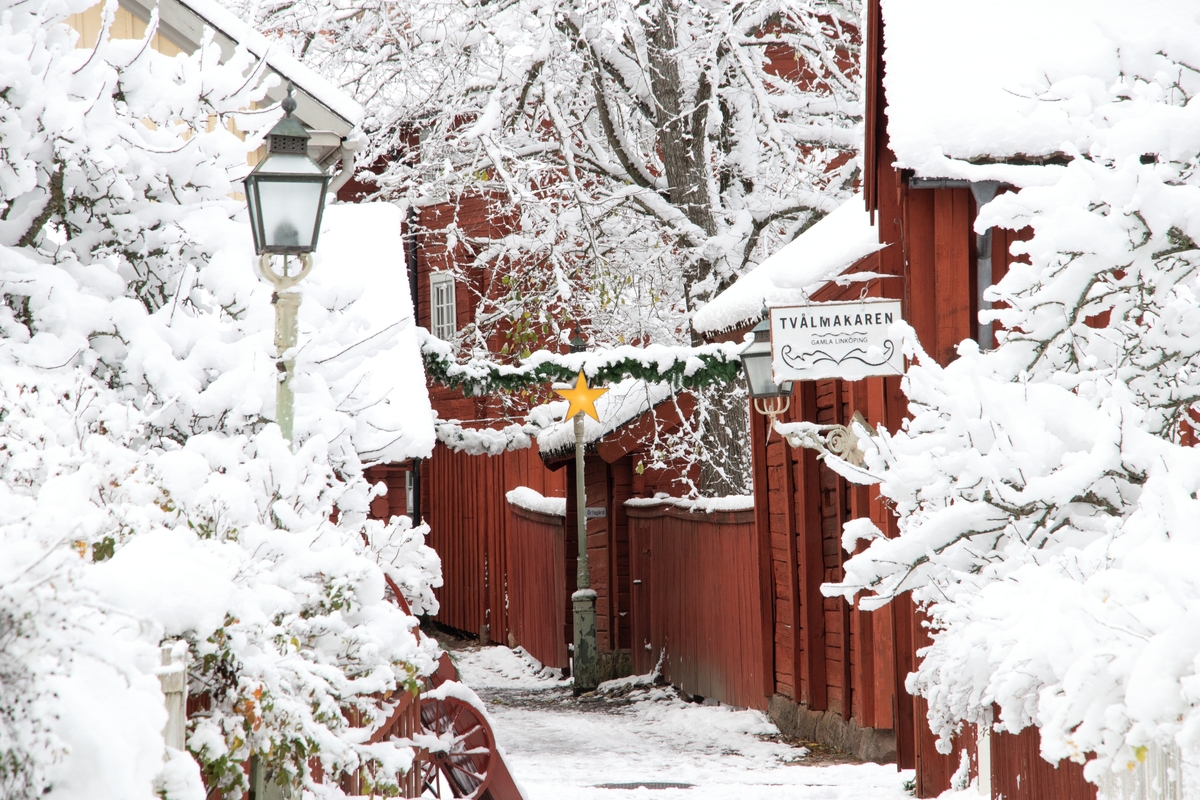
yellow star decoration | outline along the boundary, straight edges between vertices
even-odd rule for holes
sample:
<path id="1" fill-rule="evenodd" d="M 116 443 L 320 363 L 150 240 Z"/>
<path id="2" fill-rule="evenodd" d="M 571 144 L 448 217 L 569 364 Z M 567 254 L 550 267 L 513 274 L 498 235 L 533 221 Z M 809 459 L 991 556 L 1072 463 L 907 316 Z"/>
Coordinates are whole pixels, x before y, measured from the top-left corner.
<path id="1" fill-rule="evenodd" d="M 585 413 L 599 422 L 599 417 L 595 407 L 595 401 L 609 390 L 605 388 L 592 388 L 588 386 L 585 374 L 580 371 L 574 388 L 565 390 L 555 389 L 555 393 L 568 400 L 570 405 L 564 421 L 571 419 L 579 412 Z"/>

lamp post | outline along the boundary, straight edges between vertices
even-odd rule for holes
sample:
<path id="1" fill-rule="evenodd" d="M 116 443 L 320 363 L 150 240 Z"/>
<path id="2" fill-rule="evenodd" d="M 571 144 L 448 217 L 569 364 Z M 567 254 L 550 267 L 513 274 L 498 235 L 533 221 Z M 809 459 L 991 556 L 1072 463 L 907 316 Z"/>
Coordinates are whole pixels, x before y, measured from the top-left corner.
<path id="1" fill-rule="evenodd" d="M 258 265 L 259 274 L 274 286 L 276 364 L 277 368 L 276 418 L 285 439 L 293 443 L 294 401 L 292 386 L 294 359 L 286 356 L 297 344 L 297 315 L 302 296 L 294 288 L 313 268 L 312 254 L 317 246 L 329 177 L 308 154 L 307 145 L 310 135 L 292 115 L 297 105 L 290 90 L 282 105 L 285 115 L 268 133 L 266 156 L 245 179 L 244 184 Z M 297 273 L 289 273 L 289 256 L 297 256 L 301 267 Z M 282 255 L 282 272 L 276 272 L 272 266 L 273 255 Z"/>
<path id="2" fill-rule="evenodd" d="M 773 429 L 775 418 L 789 409 L 793 386 L 790 380 L 777 385 L 774 379 L 772 360 L 772 349 L 770 339 L 770 316 L 764 308 L 764 319 L 752 329 L 749 344 L 739 353 L 746 376 L 749 392 L 755 408 L 759 413 L 770 417 Z"/>
<path id="3" fill-rule="evenodd" d="M 574 640 L 572 667 L 573 689 L 575 694 L 593 690 L 599 685 L 599 665 L 596 629 L 596 592 L 591 589 L 587 545 L 586 516 L 586 493 L 584 451 L 584 414 L 600 421 L 593 403 L 608 390 L 589 387 L 584 373 L 581 369 L 573 389 L 554 391 L 570 402 L 566 418 L 573 418 L 575 439 L 575 455 L 578 557 L 577 564 L 577 587 L 572 596 Z M 571 341 L 571 353 L 580 353 L 586 349 L 586 343 L 577 331 Z"/>

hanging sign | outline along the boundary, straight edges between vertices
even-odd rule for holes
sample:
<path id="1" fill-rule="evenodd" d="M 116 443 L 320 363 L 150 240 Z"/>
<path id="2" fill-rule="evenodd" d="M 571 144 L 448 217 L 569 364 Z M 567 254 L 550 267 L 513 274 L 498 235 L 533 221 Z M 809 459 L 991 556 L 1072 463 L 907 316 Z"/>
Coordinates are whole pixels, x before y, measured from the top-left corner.
<path id="1" fill-rule="evenodd" d="M 891 325 L 902 320 L 900 300 L 872 298 L 848 302 L 828 302 L 770 309 L 771 332 L 774 378 L 777 383 L 832 378 L 855 380 L 867 377 L 904 374 L 904 364 L 898 337 L 891 334 Z"/>

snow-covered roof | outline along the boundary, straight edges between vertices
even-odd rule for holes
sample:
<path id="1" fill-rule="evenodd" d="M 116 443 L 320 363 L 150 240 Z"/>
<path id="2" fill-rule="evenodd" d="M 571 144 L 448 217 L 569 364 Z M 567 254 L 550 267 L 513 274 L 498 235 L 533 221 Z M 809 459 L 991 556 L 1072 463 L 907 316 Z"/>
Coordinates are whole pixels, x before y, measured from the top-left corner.
<path id="1" fill-rule="evenodd" d="M 626 379 L 608 387 L 609 391 L 596 401 L 596 410 L 600 417 L 599 422 L 585 416 L 584 425 L 585 443 L 592 444 L 671 397 L 672 391 L 669 383 L 651 383 L 638 379 Z M 550 425 L 537 435 L 538 448 L 543 457 L 556 455 L 566 452 L 574 447 L 574 420 L 565 420 Z M 557 416 L 566 412 L 568 403 L 563 401 L 549 404 L 545 407 Z"/>
<path id="2" fill-rule="evenodd" d="M 358 426 L 351 432 L 356 451 L 369 462 L 396 462 L 430 455 L 435 441 L 433 417 L 416 329 L 401 232 L 402 212 L 396 205 L 382 203 L 336 204 L 326 208 L 313 271 L 299 286 L 305 298 L 300 313 L 301 352 L 297 359 L 297 429 L 304 412 L 303 391 L 327 391 L 342 387 L 335 397 L 339 408 L 350 410 Z M 311 365 L 308 377 L 304 377 L 307 364 Z"/>
<path id="3" fill-rule="evenodd" d="M 344 138 L 363 118 L 364 110 L 352 97 L 293 57 L 280 45 L 274 45 L 264 36 L 214 0 L 119 0 L 121 6 L 143 21 L 148 21 L 154 8 L 158 8 L 160 33 L 188 53 L 194 52 L 202 41 L 204 28 L 212 28 L 225 58 L 229 57 L 238 44 L 254 55 L 264 60 L 270 69 L 282 78 L 281 84 L 268 90 L 268 98 L 280 102 L 286 95 L 286 82 L 291 81 L 295 85 L 297 105 L 296 116 L 312 129 L 331 131 Z"/>
<path id="4" fill-rule="evenodd" d="M 325 209 L 313 271 L 296 286 L 302 298 L 298 316 L 298 344 L 295 355 L 295 431 L 299 441 L 319 436 L 330 442 L 348 436 L 354 451 L 366 463 L 394 463 L 431 454 L 435 441 L 434 421 L 416 327 L 401 234 L 402 212 L 395 204 L 381 203 L 334 204 Z M 263 415 L 272 419 L 275 397 L 269 380 L 256 378 L 275 365 L 257 360 L 271 357 L 270 285 L 254 274 L 255 258 L 248 224 L 217 215 L 193 225 L 202 240 L 221 242 L 205 268 L 205 279 L 219 294 L 218 302 L 244 305 L 248 324 L 261 339 L 256 360 L 242 365 L 241 384 L 223 389 L 250 397 L 258 393 Z"/>
<path id="5" fill-rule="evenodd" d="M 1170 0 L 1011 0 L 986 3 L 957 0 L 881 0 L 889 142 L 900 167 L 913 169 L 918 177 L 980 177 L 977 173 L 968 174 L 948 159 L 991 161 L 1039 159 L 1065 152 L 1065 145 L 1087 150 L 1092 122 L 1089 115 L 1097 89 L 1102 93 L 1121 72 L 1122 41 L 1169 36 L 1170 19 L 1179 17 L 1180 5 Z"/>
<path id="6" fill-rule="evenodd" d="M 860 259 L 882 248 L 861 196 L 856 195 L 742 277 L 695 314 L 692 325 L 701 334 L 719 333 L 758 319 L 764 305 L 800 302 L 824 283 L 837 277 Z"/>

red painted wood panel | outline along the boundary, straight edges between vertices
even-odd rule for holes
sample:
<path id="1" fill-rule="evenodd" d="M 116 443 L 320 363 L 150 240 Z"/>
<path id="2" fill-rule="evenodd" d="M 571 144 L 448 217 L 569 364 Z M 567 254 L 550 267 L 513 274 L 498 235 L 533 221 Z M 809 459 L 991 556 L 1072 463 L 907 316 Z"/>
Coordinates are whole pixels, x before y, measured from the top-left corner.
<path id="1" fill-rule="evenodd" d="M 568 667 L 566 642 L 563 633 L 566 624 L 564 598 L 568 596 L 565 571 L 564 518 L 533 512 L 510 504 L 507 543 L 508 550 L 507 603 L 509 633 L 508 644 L 521 646 L 544 665 L 557 668 Z"/>
<path id="2" fill-rule="evenodd" d="M 386 486 L 387 492 L 371 500 L 369 514 L 371 518 L 386 521 L 394 516 L 407 515 L 408 511 L 406 499 L 406 477 L 411 468 L 408 464 L 402 465 L 388 464 L 390 465 L 375 465 L 364 470 L 364 477 L 372 486 L 382 483 Z"/>
<path id="3" fill-rule="evenodd" d="M 956 357 L 958 343 L 973 336 L 976 325 L 972 284 L 971 252 L 972 240 L 972 203 L 970 189 L 964 188 L 914 191 L 910 195 L 918 195 L 928 191 L 933 195 L 934 228 L 933 233 L 933 265 L 935 288 L 937 323 L 937 341 L 935 357 L 941 364 L 947 364 Z"/>
<path id="4" fill-rule="evenodd" d="M 755 509 L 755 524 L 759 555 L 759 572 L 760 636 L 762 640 L 760 663 L 764 696 L 770 696 L 779 690 L 776 681 L 776 659 L 773 639 L 774 625 L 774 581 L 767 578 L 772 574 L 772 555 L 769 510 L 766 503 L 760 501 L 757 487 L 765 486 L 767 481 L 766 444 L 770 422 L 768 418 L 750 412 L 753 480 L 756 494 Z"/>
<path id="5" fill-rule="evenodd" d="M 794 515 L 791 499 L 794 493 L 791 474 L 792 456 L 790 449 L 777 433 L 766 442 L 767 502 L 770 531 L 772 564 L 771 581 L 773 588 L 775 657 L 776 669 L 775 681 L 781 693 L 796 698 L 798 669 L 797 665 L 801 657 L 801 613 L 802 603 L 799 586 Z"/>
<path id="6" fill-rule="evenodd" d="M 900 174 L 893 169 L 888 176 L 906 201 L 902 207 L 903 239 L 898 246 L 903 249 L 906 290 L 905 305 L 906 319 L 912 325 L 923 348 L 934 360 L 939 358 L 938 320 L 940 312 L 935 269 L 934 200 L 937 190 L 908 191 L 903 185 Z M 883 155 L 890 157 L 890 150 Z"/>
<path id="7" fill-rule="evenodd" d="M 633 460 L 631 456 L 625 456 L 611 463 L 609 469 L 610 482 L 608 516 L 610 573 L 612 577 L 612 603 L 610 607 L 610 626 L 614 632 L 613 646 L 618 649 L 627 649 L 631 647 L 631 620 L 630 616 L 631 594 L 631 562 L 628 523 L 625 501 L 632 497 Z"/>
<path id="8" fill-rule="evenodd" d="M 767 708 L 757 654 L 761 652 L 760 585 L 759 556 L 753 512 L 692 513 L 664 505 L 629 507 L 628 511 L 632 555 L 633 599 L 636 637 L 632 650 L 635 672 L 649 672 L 663 653 L 663 676 L 686 692 L 741 707 Z"/>
<path id="9" fill-rule="evenodd" d="M 430 502 L 424 512 L 431 530 L 426 541 L 439 555 L 442 563 L 443 586 L 435 591 L 440 607 L 435 617 L 441 623 L 466 632 L 479 633 L 486 618 L 486 590 L 484 566 L 486 562 L 486 527 L 489 521 L 480 508 L 483 488 L 480 472 L 486 473 L 489 464 L 462 453 L 455 453 L 439 443 L 428 462 L 423 481 L 429 486 Z"/>
<path id="10" fill-rule="evenodd" d="M 1054 766 L 1040 757 L 1040 735 L 1036 727 L 1027 727 L 1017 735 L 993 732 L 991 738 L 992 782 L 993 798 L 1008 800 L 1095 800 L 1098 789 L 1083 778 L 1083 766 L 1065 760 Z"/>
<path id="11" fill-rule="evenodd" d="M 509 513 L 505 493 L 524 484 L 547 496 L 564 496 L 563 474 L 549 472 L 531 450 L 514 451 L 498 456 L 474 456 L 452 451 L 439 443 L 431 458 L 422 463 L 423 514 L 431 529 L 427 542 L 441 556 L 443 572 L 443 586 L 435 591 L 441 607 L 435 617 L 440 623 L 477 635 L 486 623 L 491 641 L 507 642 L 506 593 Z"/>
<path id="12" fill-rule="evenodd" d="M 836 671 L 831 668 L 826 644 L 827 630 L 826 598 L 820 593 L 820 586 L 825 580 L 825 541 L 821 508 L 821 472 L 826 468 L 820 467 L 813 451 L 805 450 L 795 454 L 797 461 L 795 502 L 797 510 L 796 518 L 803 522 L 797 533 L 799 537 L 798 552 L 799 556 L 800 594 L 804 608 L 802 618 L 804 641 L 804 688 L 802 698 L 812 710 L 822 711 L 829 708 L 829 675 Z M 818 417 L 818 385 L 807 381 L 799 386 L 799 419 L 816 423 Z"/>

